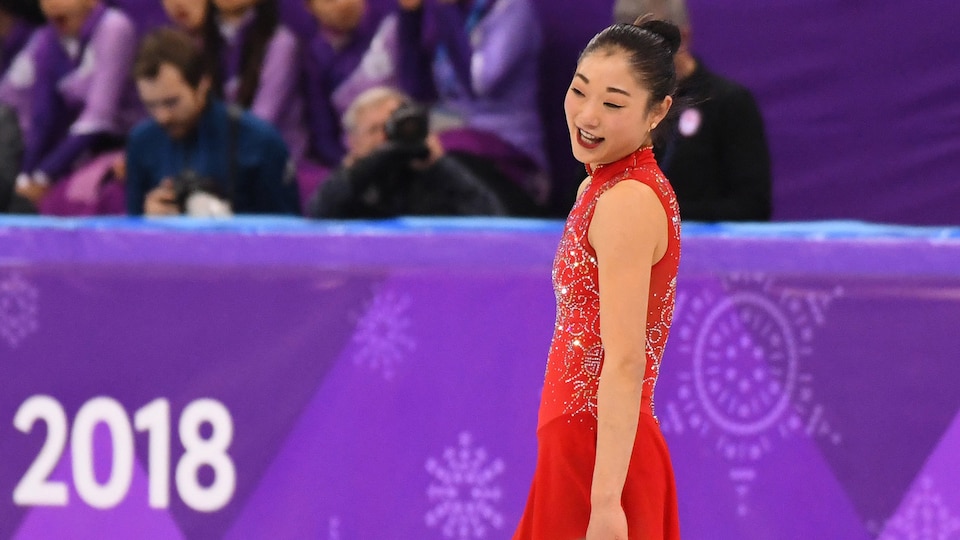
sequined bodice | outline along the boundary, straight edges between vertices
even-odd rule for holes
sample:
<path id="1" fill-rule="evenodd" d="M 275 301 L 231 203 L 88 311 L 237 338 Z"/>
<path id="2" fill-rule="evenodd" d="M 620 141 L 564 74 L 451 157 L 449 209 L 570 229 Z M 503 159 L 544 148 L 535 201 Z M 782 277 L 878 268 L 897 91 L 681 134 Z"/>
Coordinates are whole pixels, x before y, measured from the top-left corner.
<path id="1" fill-rule="evenodd" d="M 663 257 L 652 268 L 646 328 L 646 366 L 641 405 L 641 411 L 653 415 L 653 395 L 662 356 L 672 322 L 680 248 L 680 222 L 677 201 L 671 186 L 657 166 L 651 150 L 646 147 L 618 161 L 598 168 L 568 216 L 554 261 L 552 277 L 557 303 L 556 322 L 548 359 L 538 425 L 544 425 L 558 416 L 567 415 L 583 420 L 597 417 L 597 392 L 604 354 L 600 336 L 599 284 L 596 254 L 589 242 L 587 234 L 597 202 L 602 194 L 621 181 L 639 181 L 651 187 L 658 196 L 666 212 L 669 236 L 667 249 Z"/>

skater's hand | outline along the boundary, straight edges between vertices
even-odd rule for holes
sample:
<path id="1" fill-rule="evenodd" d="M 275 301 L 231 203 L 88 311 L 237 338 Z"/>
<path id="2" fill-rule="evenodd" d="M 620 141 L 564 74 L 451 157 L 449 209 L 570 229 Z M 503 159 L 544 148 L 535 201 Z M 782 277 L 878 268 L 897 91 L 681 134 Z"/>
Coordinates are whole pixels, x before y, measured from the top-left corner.
<path id="1" fill-rule="evenodd" d="M 586 540 L 628 540 L 627 531 L 627 522 L 624 509 L 618 504 L 607 506 L 596 506 L 592 508 L 586 535 Z"/>

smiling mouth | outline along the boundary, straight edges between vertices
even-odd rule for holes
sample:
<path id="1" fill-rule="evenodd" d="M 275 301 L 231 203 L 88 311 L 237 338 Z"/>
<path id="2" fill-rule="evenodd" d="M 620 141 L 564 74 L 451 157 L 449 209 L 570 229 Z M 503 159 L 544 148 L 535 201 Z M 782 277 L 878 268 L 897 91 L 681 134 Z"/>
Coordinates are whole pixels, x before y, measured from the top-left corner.
<path id="1" fill-rule="evenodd" d="M 606 138 L 596 136 L 579 128 L 577 130 L 577 140 L 579 144 L 585 148 L 591 149 L 598 147 Z"/>

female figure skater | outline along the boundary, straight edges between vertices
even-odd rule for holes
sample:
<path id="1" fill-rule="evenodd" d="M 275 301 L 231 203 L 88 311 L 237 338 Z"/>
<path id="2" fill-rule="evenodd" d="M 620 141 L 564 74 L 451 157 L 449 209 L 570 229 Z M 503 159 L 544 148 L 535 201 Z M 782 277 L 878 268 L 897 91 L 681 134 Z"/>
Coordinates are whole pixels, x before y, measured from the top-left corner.
<path id="1" fill-rule="evenodd" d="M 668 450 L 653 412 L 653 393 L 673 314 L 680 246 L 679 210 L 673 190 L 656 163 L 652 151 L 652 133 L 669 111 L 676 82 L 673 57 L 680 44 L 679 30 L 669 22 L 639 20 L 634 25 L 616 24 L 595 35 L 583 51 L 564 103 L 574 156 L 585 165 L 588 173 L 567 220 L 554 263 L 552 276 L 558 307 L 539 414 L 537 464 L 528 502 L 514 538 L 537 540 L 679 539 L 679 529 L 675 484 Z"/>

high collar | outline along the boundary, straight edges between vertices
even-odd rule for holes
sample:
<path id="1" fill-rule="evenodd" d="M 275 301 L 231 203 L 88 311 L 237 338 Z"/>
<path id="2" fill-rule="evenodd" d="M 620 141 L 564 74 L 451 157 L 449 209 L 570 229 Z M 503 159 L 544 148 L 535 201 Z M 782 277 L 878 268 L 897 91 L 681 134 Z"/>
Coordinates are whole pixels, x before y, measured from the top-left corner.
<path id="1" fill-rule="evenodd" d="M 635 151 L 613 162 L 599 165 L 594 167 L 589 164 L 586 164 L 587 173 L 595 179 L 599 177 L 607 178 L 628 169 L 632 169 L 644 164 L 652 163 L 656 163 L 652 147 L 650 146 L 643 146 Z"/>

